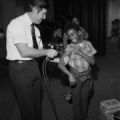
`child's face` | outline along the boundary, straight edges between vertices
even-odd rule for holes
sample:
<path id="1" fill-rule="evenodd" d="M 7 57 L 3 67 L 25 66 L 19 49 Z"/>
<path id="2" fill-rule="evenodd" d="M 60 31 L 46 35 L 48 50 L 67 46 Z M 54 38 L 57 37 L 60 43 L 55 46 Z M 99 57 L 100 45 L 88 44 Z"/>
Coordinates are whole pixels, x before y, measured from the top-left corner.
<path id="1" fill-rule="evenodd" d="M 72 22 L 78 25 L 79 25 L 79 19 L 75 17 L 75 18 L 72 19 Z"/>
<path id="2" fill-rule="evenodd" d="M 67 33 L 68 34 L 68 38 L 74 43 L 77 43 L 78 41 L 78 32 L 74 29 L 69 29 Z"/>
<path id="3" fill-rule="evenodd" d="M 61 37 L 62 37 L 62 31 L 59 27 L 57 30 L 58 31 L 56 31 L 58 36 Z"/>
<path id="4" fill-rule="evenodd" d="M 60 37 L 61 39 L 62 35 L 62 29 L 60 28 L 56 29 L 55 32 L 56 36 Z"/>

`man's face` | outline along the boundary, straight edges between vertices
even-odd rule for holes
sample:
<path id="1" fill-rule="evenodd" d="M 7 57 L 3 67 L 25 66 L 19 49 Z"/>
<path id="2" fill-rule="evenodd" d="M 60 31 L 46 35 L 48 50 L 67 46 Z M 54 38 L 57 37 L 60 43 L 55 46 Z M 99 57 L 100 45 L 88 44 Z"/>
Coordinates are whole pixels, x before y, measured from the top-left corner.
<path id="1" fill-rule="evenodd" d="M 34 19 L 36 24 L 40 24 L 42 21 L 42 20 L 46 19 L 47 9 L 44 8 L 41 10 L 36 9 Z"/>
<path id="2" fill-rule="evenodd" d="M 69 29 L 67 33 L 68 34 L 68 38 L 74 43 L 77 43 L 78 41 L 78 32 L 74 29 Z"/>

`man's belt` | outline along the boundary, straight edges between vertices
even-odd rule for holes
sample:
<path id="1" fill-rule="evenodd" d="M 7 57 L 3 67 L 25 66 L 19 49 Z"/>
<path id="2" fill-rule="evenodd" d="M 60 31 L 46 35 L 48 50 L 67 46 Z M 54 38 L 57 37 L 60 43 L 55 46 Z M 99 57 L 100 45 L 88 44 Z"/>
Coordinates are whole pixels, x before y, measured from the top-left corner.
<path id="1" fill-rule="evenodd" d="M 29 60 L 10 60 L 9 59 L 10 63 L 28 63 L 35 62 L 35 60 L 33 59 Z"/>

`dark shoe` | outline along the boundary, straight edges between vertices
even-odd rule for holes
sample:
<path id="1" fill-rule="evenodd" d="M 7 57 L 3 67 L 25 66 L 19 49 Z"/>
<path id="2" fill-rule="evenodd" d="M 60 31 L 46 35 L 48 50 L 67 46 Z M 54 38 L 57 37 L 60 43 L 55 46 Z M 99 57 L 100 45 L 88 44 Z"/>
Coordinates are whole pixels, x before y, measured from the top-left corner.
<path id="1" fill-rule="evenodd" d="M 72 95 L 70 94 L 68 94 L 64 97 L 66 97 L 66 101 L 71 104 L 72 104 L 73 100 L 72 99 Z"/>

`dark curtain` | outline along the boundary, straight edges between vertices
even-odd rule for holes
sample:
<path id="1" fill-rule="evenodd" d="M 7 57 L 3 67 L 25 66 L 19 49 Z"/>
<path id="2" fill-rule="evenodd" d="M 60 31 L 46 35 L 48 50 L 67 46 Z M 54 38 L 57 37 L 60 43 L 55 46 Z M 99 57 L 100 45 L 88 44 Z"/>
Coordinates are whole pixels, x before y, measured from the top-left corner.
<path id="1" fill-rule="evenodd" d="M 16 6 L 22 6 L 24 2 L 24 0 L 15 0 L 16 4 Z"/>
<path id="2" fill-rule="evenodd" d="M 72 16 L 79 16 L 80 20 L 80 23 L 82 27 L 86 29 L 86 30 L 89 34 L 90 35 L 89 39 L 97 50 L 98 51 L 97 55 L 105 55 L 106 53 L 106 0 L 58 0 L 54 0 L 54 12 L 55 18 L 61 16 L 69 17 Z"/>

